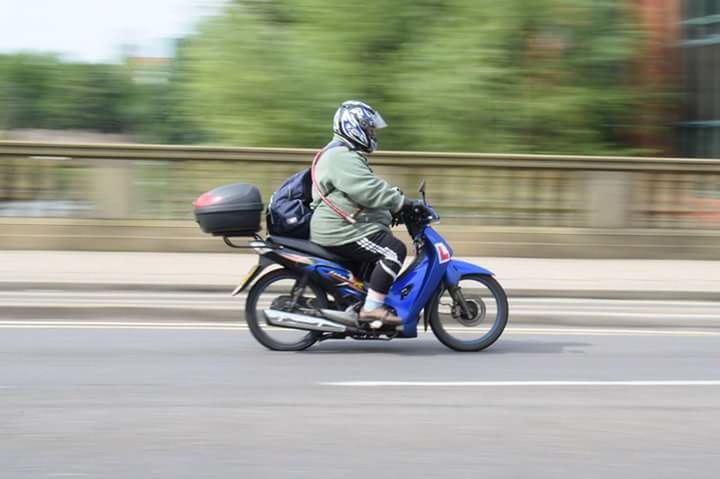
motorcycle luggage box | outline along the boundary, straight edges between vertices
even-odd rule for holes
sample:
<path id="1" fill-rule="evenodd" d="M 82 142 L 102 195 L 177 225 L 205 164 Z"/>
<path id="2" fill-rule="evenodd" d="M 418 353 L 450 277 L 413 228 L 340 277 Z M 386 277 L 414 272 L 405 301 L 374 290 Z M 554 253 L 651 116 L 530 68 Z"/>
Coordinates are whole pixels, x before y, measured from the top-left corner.
<path id="1" fill-rule="evenodd" d="M 221 186 L 201 195 L 193 202 L 195 218 L 203 232 L 218 236 L 251 236 L 260 230 L 261 215 L 263 210 L 263 206 L 260 191 L 253 184 L 235 183 Z"/>

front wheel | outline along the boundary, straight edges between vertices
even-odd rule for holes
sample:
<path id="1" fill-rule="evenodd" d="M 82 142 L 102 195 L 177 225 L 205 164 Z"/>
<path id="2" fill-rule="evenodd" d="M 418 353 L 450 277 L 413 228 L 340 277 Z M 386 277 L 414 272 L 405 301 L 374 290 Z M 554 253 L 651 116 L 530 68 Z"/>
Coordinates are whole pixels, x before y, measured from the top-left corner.
<path id="1" fill-rule="evenodd" d="M 448 347 L 457 351 L 470 352 L 480 351 L 492 345 L 501 335 L 508 321 L 509 308 L 506 294 L 498 282 L 490 276 L 473 274 L 463 276 L 458 283 L 458 288 L 451 291 L 444 289 L 438 294 L 431 305 L 430 322 L 431 328 L 438 340 Z"/>

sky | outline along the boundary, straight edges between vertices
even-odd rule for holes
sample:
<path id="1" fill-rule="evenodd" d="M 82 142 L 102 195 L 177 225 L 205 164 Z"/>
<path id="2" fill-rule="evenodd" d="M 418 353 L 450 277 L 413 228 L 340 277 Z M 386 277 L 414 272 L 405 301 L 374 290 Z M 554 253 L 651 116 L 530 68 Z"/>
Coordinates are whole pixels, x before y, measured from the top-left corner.
<path id="1" fill-rule="evenodd" d="M 223 0 L 0 0 L 0 53 L 11 53 L 23 51 L 58 53 L 68 60 L 90 62 L 111 62 L 121 60 L 124 46 L 132 46 L 135 54 L 146 56 L 164 56 L 172 54 L 171 39 L 189 33 L 202 17 L 217 11 Z"/>

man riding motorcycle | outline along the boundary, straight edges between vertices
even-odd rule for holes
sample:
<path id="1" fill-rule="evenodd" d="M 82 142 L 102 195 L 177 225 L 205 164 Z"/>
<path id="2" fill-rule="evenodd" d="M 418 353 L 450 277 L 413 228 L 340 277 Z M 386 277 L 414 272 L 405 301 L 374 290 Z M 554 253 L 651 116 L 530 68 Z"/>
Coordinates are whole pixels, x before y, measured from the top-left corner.
<path id="1" fill-rule="evenodd" d="M 384 306 L 385 297 L 401 269 L 406 255 L 406 246 L 390 232 L 394 216 L 408 209 L 424 208 L 423 203 L 407 200 L 401 191 L 373 173 L 366 155 L 376 150 L 378 143 L 376 130 L 388 126 L 379 113 L 368 105 L 359 101 L 345 101 L 336 111 L 333 122 L 333 139 L 325 148 L 316 162 L 314 174 L 313 203 L 314 211 L 311 221 L 311 240 L 316 243 L 355 263 L 370 263 L 375 265 L 370 276 L 368 294 L 358 317 L 358 321 L 369 323 L 379 320 L 386 325 L 397 325 L 401 323 L 399 318 Z"/>

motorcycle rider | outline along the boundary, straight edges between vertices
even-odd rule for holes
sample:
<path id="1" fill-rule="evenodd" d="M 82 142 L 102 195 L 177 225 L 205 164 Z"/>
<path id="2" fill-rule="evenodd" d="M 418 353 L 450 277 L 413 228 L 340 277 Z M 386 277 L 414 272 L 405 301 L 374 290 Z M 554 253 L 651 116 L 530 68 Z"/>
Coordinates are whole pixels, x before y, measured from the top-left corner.
<path id="1" fill-rule="evenodd" d="M 369 323 L 379 320 L 386 325 L 401 325 L 400 319 L 384 306 L 385 297 L 401 269 L 406 255 L 406 246 L 390 232 L 393 216 L 406 209 L 422 207 L 420 203 L 407 200 L 401 191 L 373 173 L 367 158 L 378 146 L 376 130 L 388 126 L 378 112 L 363 102 L 350 100 L 342 103 L 335 113 L 333 123 L 333 139 L 325 148 L 315 164 L 313 196 L 314 211 L 311 221 L 311 240 L 337 254 L 355 263 L 371 263 L 375 265 L 370 276 L 368 294 L 358 317 L 358 321 Z"/>

